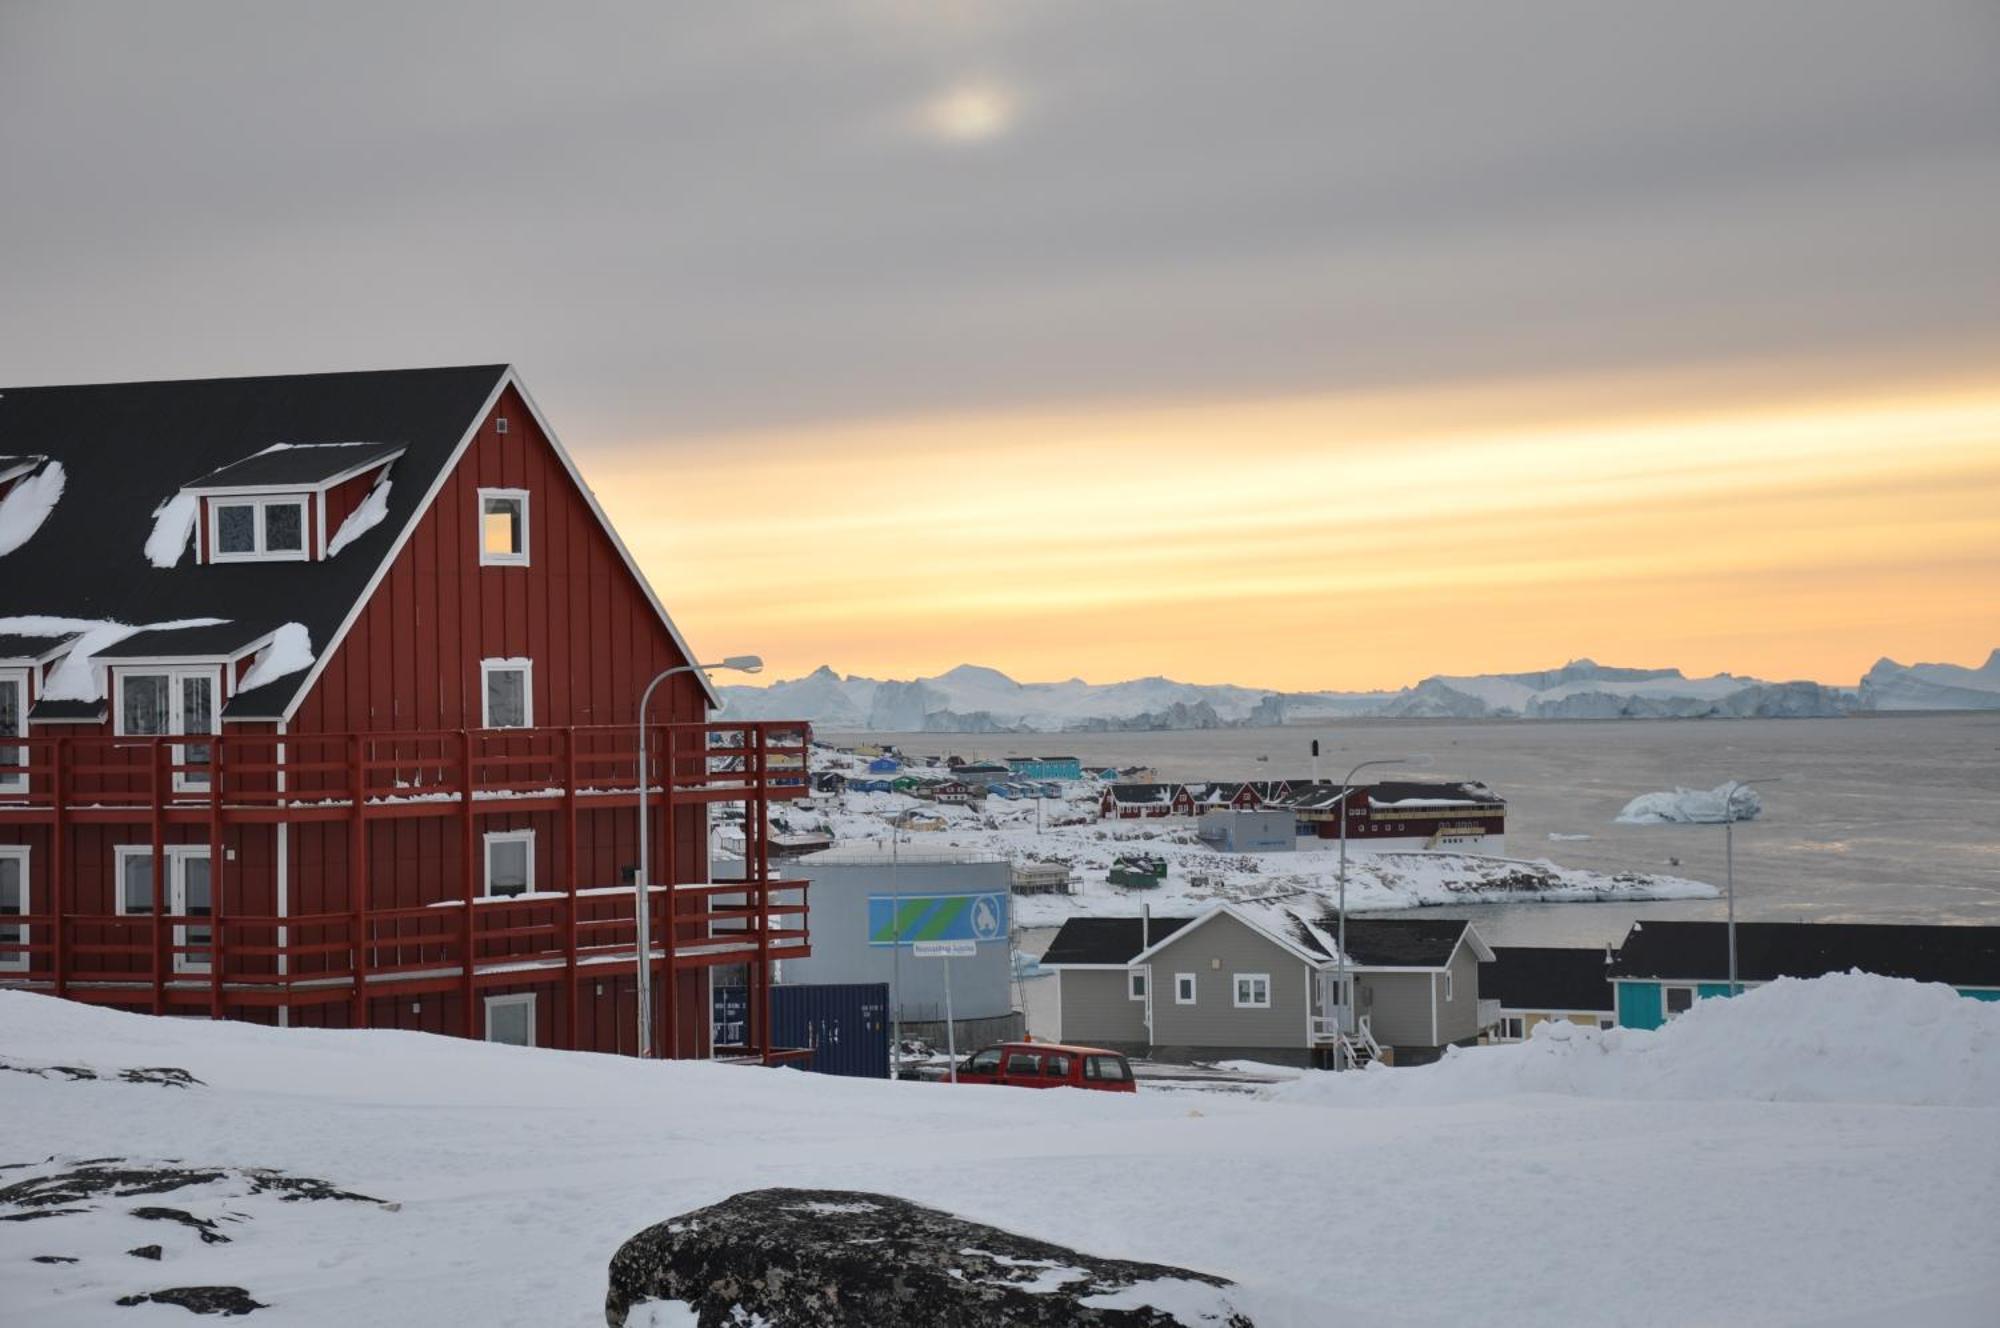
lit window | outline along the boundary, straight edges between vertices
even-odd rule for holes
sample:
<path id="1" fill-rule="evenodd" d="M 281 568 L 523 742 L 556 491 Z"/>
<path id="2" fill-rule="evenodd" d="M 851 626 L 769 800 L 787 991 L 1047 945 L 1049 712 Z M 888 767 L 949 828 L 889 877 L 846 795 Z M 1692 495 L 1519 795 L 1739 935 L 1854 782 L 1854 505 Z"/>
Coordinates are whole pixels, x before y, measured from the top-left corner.
<path id="1" fill-rule="evenodd" d="M 534 872 L 534 832 L 530 830 L 487 833 L 484 838 L 485 862 L 484 893 L 490 897 L 512 897 L 532 892 Z"/>
<path id="2" fill-rule="evenodd" d="M 485 1041 L 527 1047 L 535 1046 L 536 997 L 531 993 L 488 996 L 485 1000 Z"/>
<path id="3" fill-rule="evenodd" d="M 532 725 L 532 663 L 524 659 L 496 659 L 482 661 L 483 706 L 482 726 L 488 728 L 526 727 Z"/>
<path id="4" fill-rule="evenodd" d="M 116 671 L 118 736 L 203 735 L 216 733 L 216 703 L 217 671 L 211 668 L 193 670 Z M 210 780 L 206 767 L 211 761 L 210 743 L 176 744 L 171 759 L 176 766 L 192 767 L 175 771 L 174 784 L 176 791 L 206 790 Z"/>
<path id="5" fill-rule="evenodd" d="M 1236 974 L 1234 978 L 1234 1005 L 1238 1008 L 1268 1008 L 1271 1003 L 1270 979 L 1268 974 Z"/>
<path id="6" fill-rule="evenodd" d="M 525 565 L 529 563 L 528 491 L 515 489 L 480 489 L 479 494 L 479 557 L 482 565 Z"/>
<path id="7" fill-rule="evenodd" d="M 305 544 L 305 499 L 301 497 L 210 500 L 213 561 L 300 560 L 307 556 Z"/>

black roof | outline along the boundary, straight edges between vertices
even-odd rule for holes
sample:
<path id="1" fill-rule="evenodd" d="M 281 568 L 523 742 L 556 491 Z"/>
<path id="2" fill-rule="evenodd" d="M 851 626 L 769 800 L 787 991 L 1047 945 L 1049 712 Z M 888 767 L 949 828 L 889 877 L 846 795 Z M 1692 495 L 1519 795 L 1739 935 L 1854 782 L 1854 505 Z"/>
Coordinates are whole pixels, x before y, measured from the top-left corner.
<path id="1" fill-rule="evenodd" d="M 245 622 L 232 621 L 206 626 L 137 632 L 112 645 L 96 651 L 94 658 L 142 659 L 164 657 L 230 656 L 269 633 Z"/>
<path id="2" fill-rule="evenodd" d="M 1498 998 L 1504 1008 L 1522 1010 L 1577 1011 L 1611 1011 L 1615 1008 L 1604 948 L 1537 947 L 1493 947 L 1495 961 L 1480 970 L 1480 996 Z"/>
<path id="3" fill-rule="evenodd" d="M 290 621 L 305 625 L 316 656 L 331 642 L 508 369 L 488 366 L 75 386 L 0 389 L 0 453 L 44 455 L 65 467 L 65 491 L 37 533 L 14 552 L 0 556 L 0 616 L 38 615 L 137 623 L 213 617 L 258 636 Z M 227 472 L 265 452 L 264 466 L 291 466 L 299 455 L 354 451 L 297 447 L 265 454 L 272 444 L 352 443 L 357 439 L 406 450 L 392 465 L 387 518 L 330 560 L 308 562 L 195 564 L 189 552 L 173 568 L 154 568 L 144 553 L 157 508 L 195 480 Z M 275 718 L 290 704 L 309 674 L 302 670 L 231 700 L 230 717 Z"/>
<path id="4" fill-rule="evenodd" d="M 286 486 L 290 485 L 313 486 L 395 457 L 402 449 L 401 443 L 349 442 L 298 446 L 281 444 L 218 468 L 192 481 L 190 487 L 203 488 Z"/>
<path id="5" fill-rule="evenodd" d="M 0 633 L 0 659 L 39 659 L 55 646 L 69 637 L 61 635 L 28 635 Z"/>
<path id="6" fill-rule="evenodd" d="M 1444 799 L 1496 805 L 1503 804 L 1504 800 L 1483 784 L 1451 781 L 1430 782 L 1388 781 L 1365 786 L 1370 798 L 1378 802 L 1393 802 L 1411 799 Z"/>
<path id="7" fill-rule="evenodd" d="M 1166 783 L 1123 783 L 1109 785 L 1114 801 L 1120 802 L 1145 803 L 1170 802 L 1180 786 Z"/>
<path id="8" fill-rule="evenodd" d="M 1743 981 L 1764 982 L 1781 976 L 1808 978 L 1857 968 L 1875 974 L 1958 985 L 2000 987 L 2000 926 L 1748 922 L 1737 924 L 1738 977 Z M 1726 981 L 1729 973 L 1725 922 L 1647 921 L 1634 925 L 1614 956 L 1609 975 L 1619 977 Z"/>
<path id="9" fill-rule="evenodd" d="M 1469 924 L 1465 919 L 1423 918 L 1349 918 L 1347 925 L 1347 947 L 1351 962 L 1360 966 L 1382 967 L 1441 968 L 1448 963 Z M 1309 929 L 1295 920 L 1292 939 L 1313 952 L 1331 957 L 1331 953 Z M 1338 913 L 1327 909 L 1314 924 L 1328 939 L 1339 935 Z"/>
<path id="10" fill-rule="evenodd" d="M 1146 919 L 1139 917 L 1072 917 L 1066 920 L 1040 961 L 1045 965 L 1074 964 L 1124 965 L 1146 948 L 1144 936 L 1149 935 L 1151 943 L 1156 943 L 1191 922 L 1191 917 L 1151 917 L 1149 933 Z"/>

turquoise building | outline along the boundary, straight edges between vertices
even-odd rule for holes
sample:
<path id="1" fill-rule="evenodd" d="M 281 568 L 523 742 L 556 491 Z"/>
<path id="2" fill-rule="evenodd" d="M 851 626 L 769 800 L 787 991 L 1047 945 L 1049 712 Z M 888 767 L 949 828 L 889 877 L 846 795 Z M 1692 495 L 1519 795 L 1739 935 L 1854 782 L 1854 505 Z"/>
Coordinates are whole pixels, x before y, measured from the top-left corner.
<path id="1" fill-rule="evenodd" d="M 1781 977 L 1809 978 L 1853 970 L 1948 985 L 1971 999 L 2000 1000 L 2000 927 L 1878 924 L 1745 922 L 1736 924 L 1738 986 L 1749 987 Z M 1636 923 L 1613 956 L 1609 968 L 1618 1027 L 1655 1029 L 1699 1000 L 1729 995 L 1729 949 L 1726 923 L 1677 921 Z"/>
<path id="2" fill-rule="evenodd" d="M 1019 778 L 1039 780 L 1072 780 L 1081 779 L 1083 774 L 1079 758 L 1069 756 L 1038 756 L 1034 757 L 1008 757 L 1006 762 L 1012 774 Z"/>

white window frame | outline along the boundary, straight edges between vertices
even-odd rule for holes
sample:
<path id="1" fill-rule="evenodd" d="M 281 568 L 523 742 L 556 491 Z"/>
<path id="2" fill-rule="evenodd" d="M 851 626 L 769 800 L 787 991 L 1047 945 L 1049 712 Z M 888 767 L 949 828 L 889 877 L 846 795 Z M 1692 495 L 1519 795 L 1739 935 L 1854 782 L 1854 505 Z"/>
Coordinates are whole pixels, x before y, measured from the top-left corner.
<path id="1" fill-rule="evenodd" d="M 476 540 L 480 566 L 527 566 L 531 564 L 530 512 L 530 493 L 527 489 L 507 488 L 482 488 L 477 491 Z M 518 501 L 520 505 L 520 550 L 510 553 L 500 553 L 489 551 L 485 537 L 488 499 Z"/>
<path id="2" fill-rule="evenodd" d="M 20 915 L 26 915 L 32 912 L 30 905 L 32 891 L 31 872 L 31 847 L 27 845 L 0 845 L 0 860 L 17 860 L 19 864 Z M 24 950 L 16 952 L 0 952 L 0 972 L 14 972 L 27 971 L 31 966 L 31 955 Z M 19 944 L 32 944 L 31 928 L 26 923 L 10 924 L 0 921 L 0 926 L 8 926 L 19 933 Z M 17 915 L 0 913 L 0 919 Z"/>
<path id="3" fill-rule="evenodd" d="M 516 898 L 520 896 L 495 894 L 493 887 L 493 849 L 496 844 L 509 843 L 525 844 L 525 888 L 521 894 L 535 894 L 535 831 L 531 829 L 486 832 L 483 837 L 482 860 L 483 864 L 481 898 Z"/>
<path id="4" fill-rule="evenodd" d="M 528 1047 L 536 1047 L 537 1016 L 535 992 L 488 995 L 484 999 L 484 1017 L 483 1039 L 488 1042 L 500 1042 L 493 1035 L 493 1014 L 496 1008 L 520 1006 L 527 1008 L 527 1040 L 526 1044 L 505 1043 L 501 1045 L 524 1045 Z"/>
<path id="5" fill-rule="evenodd" d="M 226 669 L 219 663 L 191 667 L 185 666 L 128 663 L 113 665 L 112 714 L 114 736 L 197 736 L 220 737 L 221 710 L 227 698 L 223 686 Z M 123 698 L 128 679 L 138 677 L 163 677 L 168 679 L 168 731 L 161 735 L 133 735 L 125 730 Z M 211 728 L 202 734 L 190 734 L 186 727 L 184 679 L 191 677 L 206 678 L 211 686 Z M 211 777 L 209 771 L 175 770 L 172 781 L 172 791 L 206 793 L 210 790 Z M 187 759 L 185 744 L 174 744 L 171 758 L 175 765 L 183 765 Z"/>
<path id="6" fill-rule="evenodd" d="M 210 924 L 206 927 L 209 961 L 198 960 L 177 948 L 172 955 L 171 971 L 176 974 L 205 975 L 210 973 L 216 939 L 213 921 L 216 901 L 220 894 L 220 882 L 207 844 L 169 844 L 162 846 L 166 856 L 163 882 L 166 893 L 166 914 L 183 915 L 187 907 L 186 860 L 197 858 L 210 862 Z M 114 901 L 116 914 L 123 916 L 153 916 L 150 908 L 143 914 L 133 914 L 128 908 L 124 886 L 127 860 L 134 857 L 151 858 L 151 844 L 114 846 Z M 189 924 L 174 924 L 172 942 L 175 947 L 199 943 L 189 939 Z"/>
<path id="7" fill-rule="evenodd" d="M 1442 973 L 1442 1000 L 1448 1003 L 1453 1001 L 1455 988 L 1454 973 L 1448 969 Z"/>
<path id="8" fill-rule="evenodd" d="M 1232 992 L 1234 1009 L 1267 1009 L 1272 1007 L 1271 977 L 1269 973 L 1257 973 L 1246 972 L 1233 974 Z M 1262 983 L 1262 999 L 1257 999 L 1254 986 L 1251 992 L 1251 999 L 1245 1000 L 1245 984 Z"/>
<path id="9" fill-rule="evenodd" d="M 1688 1011 L 1701 999 L 1699 986 L 1691 983 L 1662 983 L 1660 987 L 1662 1021 L 1687 1012 L 1670 1010 L 1668 1002 L 1668 993 L 1673 990 L 1686 990 L 1689 994 Z"/>
<path id="10" fill-rule="evenodd" d="M 1143 1001 L 1147 999 L 1148 973 L 1144 968 L 1128 970 L 1128 999 L 1135 1001 Z"/>
<path id="11" fill-rule="evenodd" d="M 534 726 L 533 703 L 533 660 L 523 657 L 482 659 L 480 664 L 481 676 L 481 704 L 482 728 L 496 728 L 491 719 L 490 696 L 490 678 L 494 673 L 519 672 L 523 675 L 523 716 L 521 724 L 513 727 L 529 728 Z"/>
<path id="12" fill-rule="evenodd" d="M 288 493 L 281 495 L 212 495 L 206 498 L 208 521 L 208 558 L 211 563 L 306 561 L 311 559 L 314 542 L 309 515 L 312 505 L 308 493 Z M 225 552 L 220 548 L 220 508 L 246 506 L 254 509 L 253 548 L 250 552 Z M 300 546 L 294 550 L 271 550 L 268 546 L 267 525 L 269 508 L 295 506 L 299 512 Z"/>
<path id="13" fill-rule="evenodd" d="M 15 738 L 25 739 L 28 734 L 27 714 L 30 705 L 29 692 L 29 671 L 25 669 L 0 669 L 0 686 L 12 685 L 18 689 L 18 717 L 16 730 L 12 732 L 0 731 L 0 759 L 13 764 L 25 764 L 27 757 L 27 748 L 14 746 L 4 740 Z M 23 792 L 27 786 L 26 770 L 0 770 L 0 792 Z"/>
<path id="14" fill-rule="evenodd" d="M 1197 973 L 1181 972 L 1174 975 L 1174 999 L 1176 1005 L 1193 1005 L 1198 1003 Z"/>

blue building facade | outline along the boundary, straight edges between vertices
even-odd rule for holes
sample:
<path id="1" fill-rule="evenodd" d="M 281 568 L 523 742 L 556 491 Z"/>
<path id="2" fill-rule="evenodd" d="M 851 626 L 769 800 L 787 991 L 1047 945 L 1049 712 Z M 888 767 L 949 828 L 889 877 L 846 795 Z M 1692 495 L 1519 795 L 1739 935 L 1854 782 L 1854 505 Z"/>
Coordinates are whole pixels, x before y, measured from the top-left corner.
<path id="1" fill-rule="evenodd" d="M 1006 762 L 1013 775 L 1020 778 L 1038 780 L 1074 780 L 1083 778 L 1083 772 L 1079 758 L 1065 756 L 1047 757 L 1008 757 Z"/>

